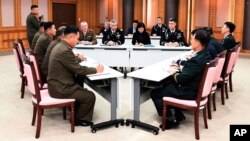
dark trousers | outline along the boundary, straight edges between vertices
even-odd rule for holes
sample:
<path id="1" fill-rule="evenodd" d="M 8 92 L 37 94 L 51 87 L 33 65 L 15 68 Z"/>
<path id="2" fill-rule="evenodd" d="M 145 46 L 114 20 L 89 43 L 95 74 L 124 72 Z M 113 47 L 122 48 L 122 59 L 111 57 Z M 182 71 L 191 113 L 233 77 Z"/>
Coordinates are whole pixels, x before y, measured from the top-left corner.
<path id="1" fill-rule="evenodd" d="M 96 98 L 93 92 L 89 91 L 86 89 L 77 89 L 73 94 L 66 98 L 74 98 L 76 101 L 75 114 L 75 118 L 78 120 L 84 120 L 91 121 L 92 119 L 94 108 Z"/>

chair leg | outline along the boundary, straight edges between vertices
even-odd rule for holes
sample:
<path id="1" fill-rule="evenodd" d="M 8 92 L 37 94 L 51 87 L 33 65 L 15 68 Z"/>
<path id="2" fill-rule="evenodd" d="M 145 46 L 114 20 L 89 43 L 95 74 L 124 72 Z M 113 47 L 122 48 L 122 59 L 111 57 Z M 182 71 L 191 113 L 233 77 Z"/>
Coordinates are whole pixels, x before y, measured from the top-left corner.
<path id="1" fill-rule="evenodd" d="M 32 125 L 33 127 L 35 124 L 37 111 L 37 106 L 35 104 L 33 107 L 33 112 Z"/>
<path id="2" fill-rule="evenodd" d="M 230 92 L 233 92 L 233 88 L 232 79 L 232 71 L 229 76 L 229 82 Z"/>
<path id="3" fill-rule="evenodd" d="M 195 132 L 195 136 L 198 141 L 200 137 L 199 136 L 199 109 L 198 108 L 195 110 L 194 119 Z"/>
<path id="4" fill-rule="evenodd" d="M 214 92 L 213 96 L 212 94 L 213 104 L 213 108 L 215 112 L 216 110 L 216 103 L 215 98 L 216 92 Z"/>
<path id="5" fill-rule="evenodd" d="M 212 119 L 211 108 L 211 93 L 208 97 L 207 108 L 208 106 L 208 119 Z"/>
<path id="6" fill-rule="evenodd" d="M 66 107 L 63 107 L 63 119 L 66 120 Z"/>
<path id="7" fill-rule="evenodd" d="M 228 87 L 227 83 L 223 84 L 225 85 L 225 89 L 226 99 L 229 99 L 228 92 Z"/>
<path id="8" fill-rule="evenodd" d="M 222 105 L 225 105 L 224 90 L 224 84 L 222 84 L 221 87 L 221 99 Z"/>
<path id="9" fill-rule="evenodd" d="M 163 101 L 163 105 L 162 118 L 162 131 L 165 131 L 166 119 L 167 109 L 165 104 L 164 103 Z"/>
<path id="10" fill-rule="evenodd" d="M 212 119 L 211 105 L 211 94 L 209 94 L 208 98 L 207 107 L 208 119 Z"/>
<path id="11" fill-rule="evenodd" d="M 42 113 L 42 109 L 39 108 L 41 107 L 37 107 L 38 113 L 37 126 L 36 132 L 36 136 L 34 137 L 39 138 L 40 136 L 41 127 Z"/>
<path id="12" fill-rule="evenodd" d="M 203 115 L 204 123 L 206 130 L 208 128 L 207 119 L 207 114 L 206 116 L 207 110 L 205 109 L 207 109 L 205 105 L 205 108 L 203 110 Z"/>
<path id="13" fill-rule="evenodd" d="M 74 132 L 75 130 L 75 117 L 74 108 L 74 104 L 75 103 L 71 104 L 70 109 L 71 107 L 71 132 Z"/>
<path id="14" fill-rule="evenodd" d="M 21 84 L 21 98 L 24 98 L 24 95 L 25 85 L 26 81 L 25 83 L 26 79 L 26 77 L 21 76 L 22 81 Z"/>

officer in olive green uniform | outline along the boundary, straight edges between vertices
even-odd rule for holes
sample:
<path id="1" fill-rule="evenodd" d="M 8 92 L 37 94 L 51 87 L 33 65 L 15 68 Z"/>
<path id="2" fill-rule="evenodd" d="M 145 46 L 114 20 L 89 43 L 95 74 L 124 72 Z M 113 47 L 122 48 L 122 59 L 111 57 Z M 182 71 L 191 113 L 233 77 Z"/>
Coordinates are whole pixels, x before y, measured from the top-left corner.
<path id="1" fill-rule="evenodd" d="M 31 8 L 31 12 L 27 17 L 26 21 L 27 37 L 30 47 L 32 46 L 32 42 L 33 38 L 36 33 L 37 31 L 38 33 L 40 23 L 42 19 L 42 15 L 41 17 L 38 17 L 39 13 L 39 9 L 37 5 L 32 5 Z"/>
<path id="2" fill-rule="evenodd" d="M 41 22 L 40 24 L 39 31 L 35 34 L 33 38 L 31 47 L 30 48 L 33 52 L 35 48 L 35 46 L 37 41 L 40 36 L 40 34 L 41 36 L 43 32 L 44 34 L 44 22 Z"/>
<path id="3" fill-rule="evenodd" d="M 96 36 L 94 30 L 90 29 L 88 29 L 88 23 L 86 21 L 82 21 L 84 22 L 81 22 L 80 27 L 80 35 L 79 39 L 80 43 L 87 45 L 93 45 L 97 44 L 97 41 Z"/>
<path id="4" fill-rule="evenodd" d="M 39 37 L 35 46 L 34 52 L 35 51 L 37 53 L 38 61 L 39 66 L 41 67 L 43 61 L 48 47 L 51 42 L 52 42 L 53 38 L 54 35 L 55 37 L 56 31 L 54 23 L 50 22 L 46 22 L 44 26 L 45 32 Z"/>
<path id="5" fill-rule="evenodd" d="M 67 26 L 64 31 L 64 36 L 63 40 L 54 47 L 49 58 L 48 77 L 47 76 L 48 84 L 48 89 L 51 96 L 57 98 L 72 98 L 76 99 L 76 105 L 75 109 L 76 113 L 76 121 L 75 125 L 79 125 L 86 126 L 91 125 L 90 122 L 92 118 L 95 102 L 95 97 L 94 93 L 83 88 L 76 84 L 75 79 L 75 75 L 85 75 L 103 72 L 103 66 L 99 65 L 95 68 L 91 68 L 80 65 L 73 52 L 72 49 L 78 42 L 79 34 L 79 29 L 75 26 Z"/>

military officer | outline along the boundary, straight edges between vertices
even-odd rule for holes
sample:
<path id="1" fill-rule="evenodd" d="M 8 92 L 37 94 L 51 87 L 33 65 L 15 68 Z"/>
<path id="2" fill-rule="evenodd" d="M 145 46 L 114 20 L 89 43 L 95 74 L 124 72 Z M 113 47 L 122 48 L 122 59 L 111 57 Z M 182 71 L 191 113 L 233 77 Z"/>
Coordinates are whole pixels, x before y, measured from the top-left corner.
<path id="1" fill-rule="evenodd" d="M 99 34 L 103 36 L 105 33 L 106 35 L 106 33 L 110 27 L 109 22 L 110 21 L 106 21 L 104 24 L 104 25 L 100 30 Z"/>
<path id="2" fill-rule="evenodd" d="M 177 21 L 175 20 L 177 19 L 171 18 L 169 20 L 169 28 L 168 28 L 164 30 L 163 30 L 160 41 L 160 45 L 165 46 L 188 46 L 188 45 L 184 37 L 183 32 L 176 28 Z"/>
<path id="3" fill-rule="evenodd" d="M 36 43 L 41 34 L 44 33 L 44 22 L 41 22 L 39 27 L 39 31 L 35 34 L 32 41 L 32 45 L 31 45 L 30 49 L 34 51 Z"/>
<path id="4" fill-rule="evenodd" d="M 113 19 L 113 20 L 110 21 L 110 29 L 106 32 L 108 33 L 104 34 L 102 41 L 103 44 L 111 46 L 115 45 L 119 45 L 123 44 L 125 40 L 124 37 L 123 31 L 121 29 L 117 28 L 118 23 L 117 21 Z"/>
<path id="5" fill-rule="evenodd" d="M 231 34 L 234 32 L 235 28 L 235 24 L 234 24 L 231 22 L 225 22 L 222 28 L 221 29 L 221 33 L 223 34 L 224 38 L 222 42 L 221 43 L 222 46 L 224 50 L 228 50 L 232 48 L 236 45 L 236 42 L 234 36 Z"/>
<path id="6" fill-rule="evenodd" d="M 44 16 L 40 16 L 39 18 L 39 9 L 37 5 L 32 5 L 31 8 L 31 13 L 27 16 L 26 23 L 27 33 L 27 37 L 29 44 L 30 48 L 32 46 L 32 42 L 33 38 L 36 33 L 37 31 L 38 33 L 40 23 L 43 17 Z"/>
<path id="7" fill-rule="evenodd" d="M 88 23 L 85 21 L 84 21 L 80 23 L 80 35 L 79 40 L 81 44 L 88 45 L 93 45 L 97 44 L 97 41 L 96 36 L 94 30 L 88 28 Z"/>
<path id="8" fill-rule="evenodd" d="M 163 32 L 166 27 L 167 29 L 166 24 L 165 26 L 162 22 L 162 17 L 158 17 L 157 20 L 157 24 L 153 26 L 151 32 L 151 36 L 161 36 L 162 32 L 162 30 Z"/>

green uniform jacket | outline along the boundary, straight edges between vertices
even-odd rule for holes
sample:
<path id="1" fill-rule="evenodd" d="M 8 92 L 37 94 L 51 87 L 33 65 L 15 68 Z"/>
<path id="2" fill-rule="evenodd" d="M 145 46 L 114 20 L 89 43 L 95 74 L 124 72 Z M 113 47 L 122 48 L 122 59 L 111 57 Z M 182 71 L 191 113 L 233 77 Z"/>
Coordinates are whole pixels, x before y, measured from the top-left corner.
<path id="1" fill-rule="evenodd" d="M 78 85 L 75 81 L 75 76 L 78 75 L 85 75 L 97 73 L 95 68 L 90 68 L 83 66 L 80 65 L 78 60 L 76 58 L 71 48 L 66 42 L 62 40 L 62 41 L 55 46 L 52 51 L 49 58 L 49 64 L 47 82 L 48 80 L 48 88 L 49 92 L 52 97 L 62 98 L 66 98 L 75 92 L 75 91 L 79 89 L 84 89 Z"/>
<path id="2" fill-rule="evenodd" d="M 97 41 L 95 33 L 93 30 L 89 29 L 86 33 L 84 36 L 84 34 L 81 30 L 80 33 L 79 41 L 87 41 L 92 42 L 93 45 L 97 44 Z"/>
<path id="3" fill-rule="evenodd" d="M 46 33 L 42 33 L 44 34 L 40 35 L 40 37 L 39 37 L 35 46 L 35 49 L 34 50 L 37 54 L 39 66 L 41 67 L 43 61 L 48 47 L 50 43 L 51 43 L 53 39 Z"/>
<path id="4" fill-rule="evenodd" d="M 31 46 L 32 40 L 33 38 L 36 33 L 37 32 L 38 32 L 40 24 L 40 23 L 39 19 L 33 14 L 31 13 L 27 16 L 26 23 L 27 33 L 27 37 L 29 41 L 29 42 Z"/>
<path id="5" fill-rule="evenodd" d="M 30 49 L 34 51 L 36 43 L 38 39 L 42 33 L 43 32 L 39 32 L 39 30 L 34 36 L 32 41 L 32 45 L 31 45 Z"/>

